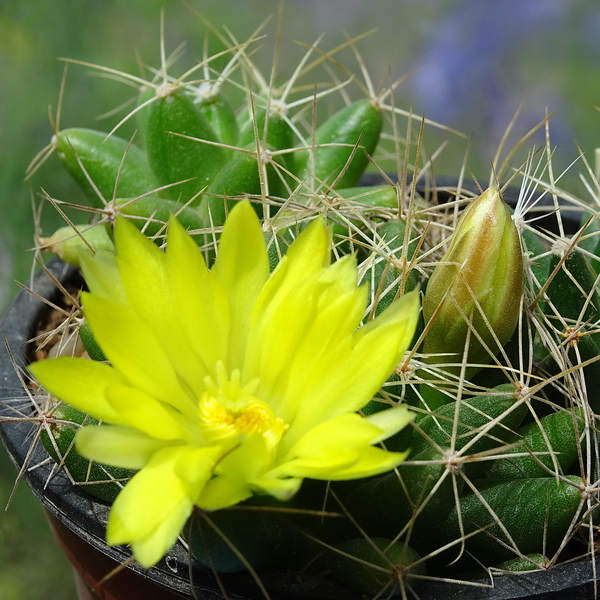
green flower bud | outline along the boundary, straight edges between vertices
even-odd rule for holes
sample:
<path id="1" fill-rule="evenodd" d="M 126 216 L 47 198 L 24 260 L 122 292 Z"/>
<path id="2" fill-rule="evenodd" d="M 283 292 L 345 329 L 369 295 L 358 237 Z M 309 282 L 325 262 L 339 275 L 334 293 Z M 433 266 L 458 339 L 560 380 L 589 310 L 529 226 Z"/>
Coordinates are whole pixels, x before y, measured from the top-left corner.
<path id="1" fill-rule="evenodd" d="M 79 232 L 77 234 L 71 226 L 60 227 L 51 237 L 45 238 L 39 238 L 38 243 L 40 248 L 55 254 L 64 261 L 75 266 L 80 266 L 80 257 L 82 252 L 89 252 L 92 247 L 94 251 L 101 250 L 105 250 L 114 251 L 114 245 L 105 227 L 101 225 L 94 226 L 86 225 L 75 226 Z"/>
<path id="2" fill-rule="evenodd" d="M 424 318 L 429 328 L 423 347 L 427 363 L 458 363 L 447 370 L 458 373 L 468 339 L 467 360 L 469 364 L 485 365 L 513 335 L 518 321 L 524 286 L 523 260 L 518 231 L 497 187 L 491 187 L 470 203 L 459 220 L 447 252 L 430 277 L 423 303 Z M 470 367 L 467 372 L 472 375 L 479 367 Z"/>

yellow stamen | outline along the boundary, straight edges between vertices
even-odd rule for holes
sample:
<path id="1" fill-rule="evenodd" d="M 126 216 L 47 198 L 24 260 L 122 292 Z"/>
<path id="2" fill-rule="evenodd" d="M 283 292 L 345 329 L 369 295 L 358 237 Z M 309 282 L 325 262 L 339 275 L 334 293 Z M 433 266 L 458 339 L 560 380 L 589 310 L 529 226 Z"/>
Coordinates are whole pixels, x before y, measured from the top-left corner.
<path id="1" fill-rule="evenodd" d="M 200 429 L 203 436 L 208 443 L 214 443 L 223 442 L 241 435 L 260 435 L 264 437 L 268 449 L 272 450 L 279 442 L 283 433 L 289 427 L 281 419 L 276 417 L 268 404 L 253 396 L 247 397 L 242 406 L 241 398 L 236 398 L 230 403 L 225 399 L 220 400 L 209 392 L 205 392 L 199 402 Z M 236 406 L 230 408 L 227 404 Z"/>

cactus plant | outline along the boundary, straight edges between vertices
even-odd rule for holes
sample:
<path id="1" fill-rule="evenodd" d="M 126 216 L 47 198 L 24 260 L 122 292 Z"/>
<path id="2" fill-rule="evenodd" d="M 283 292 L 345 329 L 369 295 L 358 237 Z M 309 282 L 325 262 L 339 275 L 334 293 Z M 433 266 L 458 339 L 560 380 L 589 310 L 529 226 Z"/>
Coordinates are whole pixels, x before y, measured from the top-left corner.
<path id="1" fill-rule="evenodd" d="M 593 552 L 598 469 L 596 415 L 600 409 L 593 382 L 598 368 L 598 199 L 581 200 L 542 177 L 531 154 L 512 177 L 522 181 L 518 201 L 507 207 L 502 180 L 476 194 L 460 186 L 444 190 L 423 183 L 419 152 L 409 174 L 413 116 L 387 103 L 394 86 L 376 95 L 367 77 L 367 93 L 314 127 L 305 106 L 321 108 L 344 84 L 333 75 L 324 91 L 294 98 L 296 77 L 306 76 L 301 63 L 291 80 L 278 88 L 267 84 L 250 57 L 253 39 L 241 45 L 231 38 L 228 63 L 220 74 L 209 57 L 179 78 L 171 77 L 162 63 L 159 83 L 121 74 L 140 85 L 136 116 L 141 135 L 130 141 L 78 127 L 56 132 L 52 143 L 62 164 L 81 185 L 90 217 L 37 241 L 40 246 L 83 268 L 91 294 L 73 300 L 76 316 L 69 315 L 93 361 L 68 358 L 37 363 L 30 368 L 49 392 L 46 411 L 58 417 L 41 439 L 51 456 L 91 493 L 108 503 L 149 464 L 166 483 L 190 486 L 161 518 L 150 533 L 132 516 L 131 498 L 150 493 L 147 482 L 117 497 L 118 515 L 108 526 L 111 544 L 131 542 L 141 564 L 152 566 L 185 530 L 191 559 L 221 573 L 250 570 L 259 581 L 262 569 L 272 567 L 330 573 L 343 584 L 374 597 L 408 596 L 430 580 L 467 578 L 476 569 L 489 574 L 543 563 L 544 568 Z M 246 254 L 252 278 L 223 287 L 232 294 L 230 311 L 196 323 L 199 339 L 210 329 L 217 356 L 220 320 L 233 318 L 251 295 L 254 276 L 265 285 L 264 310 L 274 313 L 263 324 L 254 313 L 234 328 L 254 327 L 257 360 L 287 373 L 295 347 L 310 355 L 304 336 L 315 335 L 311 352 L 319 357 L 319 406 L 277 405 L 288 383 L 273 379 L 269 405 L 259 400 L 262 378 L 250 383 L 244 370 L 214 380 L 202 371 L 205 349 L 165 322 L 164 314 L 195 314 L 193 295 L 213 294 L 210 303 L 227 300 L 213 280 L 227 276 L 229 253 Z M 191 433 L 195 423 L 178 394 L 201 384 L 215 390 L 211 402 L 235 387 L 237 400 L 252 397 L 253 415 L 227 404 L 237 442 L 223 452 L 213 450 L 226 436 L 223 424 Z M 374 187 L 355 187 L 368 164 L 385 159 L 389 137 L 397 150 L 405 144 L 406 160 L 394 167 L 402 177 Z M 356 337 L 319 348 L 319 336 L 339 333 L 308 331 L 327 310 L 350 313 Z M 286 322 L 276 310 L 284 292 L 308 304 L 322 293 L 311 322 Z M 318 435 L 304 439 L 295 432 L 320 428 L 318 414 L 332 400 L 338 429 L 325 432 L 339 447 L 323 445 Z M 344 344 L 359 347 L 367 339 L 380 340 L 360 356 L 378 383 L 354 381 L 360 367 Z M 309 290 L 298 272 L 312 260 L 323 270 L 330 250 L 337 260 Z M 556 205 L 541 208 L 555 229 L 536 227 L 535 205 L 549 192 Z M 198 464 L 187 445 L 194 435 L 209 441 Z M 239 450 L 261 467 L 249 474 L 230 458 Z M 589 216 L 567 233 L 565 206 Z M 244 104 L 235 108 L 228 100 L 227 86 L 244 88 Z M 253 441 L 258 430 L 273 455 L 267 460 Z M 60 403 L 62 399 L 117 427 L 113 428 Z M 356 410 L 372 429 L 369 435 L 355 424 Z M 398 136 L 398 120 L 407 116 L 406 140 Z M 416 294 L 422 297 L 422 321 L 416 326 Z M 177 255 L 184 265 L 170 272 L 164 266 Z M 254 365 L 250 372 L 268 380 L 268 368 Z M 184 258 L 192 238 L 198 259 Z M 181 299 L 171 295 L 170 276 L 182 292 Z M 195 371 L 198 382 L 173 383 Z M 360 441 L 372 454 L 348 451 Z M 329 223 L 330 235 L 313 225 L 319 220 Z M 154 245 L 130 231 L 132 222 Z M 207 399 L 198 412 L 217 410 Z M 148 551 L 147 535 L 161 540 Z M 237 366 L 236 342 L 228 359 Z M 277 456 L 279 444 L 294 454 Z M 126 332 L 137 331 L 141 339 L 127 339 Z M 421 148 L 424 120 L 415 145 Z M 344 377 L 334 374 L 342 360 Z M 106 465 L 88 462 L 101 456 Z"/>

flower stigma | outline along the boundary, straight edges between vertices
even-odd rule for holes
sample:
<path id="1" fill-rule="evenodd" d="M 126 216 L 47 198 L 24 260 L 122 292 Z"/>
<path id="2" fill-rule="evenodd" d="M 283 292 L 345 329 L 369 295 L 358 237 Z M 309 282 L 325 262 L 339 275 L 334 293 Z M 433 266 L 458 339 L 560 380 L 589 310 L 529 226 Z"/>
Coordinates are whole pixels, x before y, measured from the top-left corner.
<path id="1" fill-rule="evenodd" d="M 227 380 L 223 363 L 219 361 L 217 368 L 218 388 L 209 377 L 204 378 L 207 389 L 200 398 L 198 411 L 199 421 L 199 429 L 206 443 L 225 443 L 236 439 L 241 435 L 249 436 L 258 435 L 263 437 L 267 448 L 271 452 L 275 450 L 285 430 L 290 427 L 281 419 L 277 417 L 267 403 L 252 395 L 251 391 L 257 387 L 258 381 L 253 381 L 244 387 L 240 387 L 240 370 L 234 370 L 231 379 Z"/>

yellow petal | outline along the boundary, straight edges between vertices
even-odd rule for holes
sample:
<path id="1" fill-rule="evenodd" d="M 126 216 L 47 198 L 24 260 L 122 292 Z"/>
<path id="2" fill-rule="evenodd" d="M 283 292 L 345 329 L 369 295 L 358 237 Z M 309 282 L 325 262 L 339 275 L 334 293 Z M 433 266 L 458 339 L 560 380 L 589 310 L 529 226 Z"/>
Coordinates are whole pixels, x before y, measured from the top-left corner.
<path id="1" fill-rule="evenodd" d="M 357 337 L 361 339 L 356 348 L 360 351 L 365 351 L 360 344 L 377 344 L 378 341 L 369 340 L 369 337 L 389 336 L 390 332 L 398 338 L 397 346 L 398 348 L 396 358 L 392 361 L 396 364 L 401 360 L 411 341 L 418 322 L 420 302 L 418 290 L 415 290 L 397 299 L 375 319 L 367 323 L 367 325 L 359 330 Z"/>
<path id="2" fill-rule="evenodd" d="M 209 374 L 214 377 L 214 367 L 219 360 L 223 360 L 227 357 L 230 326 L 230 314 L 227 297 L 222 282 L 216 277 L 211 275 L 206 267 L 203 257 L 196 244 L 177 220 L 173 219 L 169 225 L 168 242 L 166 254 L 170 284 L 173 296 L 173 310 L 182 324 L 187 343 L 192 352 L 203 363 L 202 372 L 198 371 L 197 376 Z"/>
<path id="3" fill-rule="evenodd" d="M 190 415 L 195 414 L 195 408 L 181 387 L 172 363 L 178 358 L 166 353 L 149 325 L 142 320 L 136 313 L 110 301 L 91 294 L 82 294 L 82 301 L 84 310 L 96 339 L 106 356 L 132 387 L 136 387 L 148 394 L 173 405 L 179 410 Z"/>
<path id="4" fill-rule="evenodd" d="M 117 250 L 117 264 L 130 309 L 151 328 L 154 335 L 168 355 L 175 370 L 190 388 L 196 388 L 209 372 L 207 368 L 191 348 L 189 338 L 184 334 L 187 326 L 175 303 L 168 267 L 172 267 L 172 263 L 167 261 L 166 255 L 151 241 L 126 219 L 118 219 L 115 228 L 115 242 Z M 176 218 L 173 223 L 179 224 Z"/>
<path id="5" fill-rule="evenodd" d="M 263 233 L 257 216 L 249 202 L 241 200 L 232 210 L 225 224 L 220 243 L 217 257 L 212 271 L 222 283 L 227 295 L 230 312 L 230 320 L 229 359 L 227 365 L 229 369 L 240 368 L 243 364 L 251 313 L 257 297 L 269 275 L 269 265 Z"/>
<path id="6" fill-rule="evenodd" d="M 119 384 L 123 384 L 125 380 L 117 371 L 105 364 L 85 359 L 68 357 L 62 357 L 54 359 L 36 362 L 28 367 L 30 371 L 48 392 L 77 409 L 87 413 L 96 419 L 116 424 L 126 424 L 122 418 L 113 408 L 107 400 L 105 394 L 108 387 Z"/>
<path id="7" fill-rule="evenodd" d="M 324 379 L 349 380 L 343 363 L 350 357 L 352 340 L 351 333 L 362 316 L 366 301 L 366 294 L 361 290 L 355 289 L 351 292 L 341 296 L 327 307 L 316 311 L 314 317 L 299 334 L 295 347 L 289 347 L 289 352 L 284 354 L 285 345 L 282 341 L 279 349 L 274 344 L 270 349 L 272 353 L 281 354 L 282 372 L 287 372 L 285 379 L 279 375 L 276 386 L 268 392 L 273 398 L 281 398 L 281 404 L 277 411 L 285 421 L 290 423 L 298 418 L 298 412 L 305 403 L 305 397 L 315 393 L 312 389 L 308 391 L 311 386 L 318 387 L 323 385 Z M 330 399 L 341 413 L 357 409 L 350 405 L 339 401 L 340 394 L 336 394 L 339 400 Z M 327 412 L 327 404 L 320 404 L 319 413 L 319 421 L 334 416 Z M 283 324 L 290 321 L 282 315 L 282 319 L 273 319 L 273 329 L 285 329 Z M 261 365 L 261 384 L 266 384 L 269 380 L 264 371 L 265 367 L 270 368 L 267 359 Z M 357 402 L 361 407 L 369 400 Z M 274 331 L 268 340 L 276 339 Z M 338 374 L 341 366 L 343 372 Z M 318 401 L 315 397 L 315 406 Z"/>
<path id="8" fill-rule="evenodd" d="M 248 498 L 252 495 L 252 491 L 248 483 L 242 480 L 225 477 L 217 477 L 208 481 L 197 500 L 198 506 L 207 511 L 213 511 L 235 505 Z"/>
<path id="9" fill-rule="evenodd" d="M 255 312 L 261 314 L 270 305 L 277 305 L 282 299 L 290 296 L 298 287 L 305 280 L 323 272 L 330 262 L 330 242 L 331 234 L 320 219 L 314 219 L 301 233 L 289 248 L 286 254 L 278 264 L 262 291 L 256 307 Z"/>
<path id="10" fill-rule="evenodd" d="M 137 539 L 131 542 L 131 547 L 136 560 L 143 568 L 149 568 L 155 565 L 170 549 L 176 541 L 187 520 L 191 514 L 193 506 L 186 497 L 182 497 L 181 502 L 177 505 L 172 507 L 172 509 L 169 513 L 165 514 L 164 519 L 158 522 L 155 529 L 145 537 Z"/>
<path id="11" fill-rule="evenodd" d="M 311 477 L 317 479 L 335 480 L 370 476 L 388 470 L 401 463 L 408 453 L 392 453 L 372 447 L 384 434 L 386 438 L 394 432 L 388 428 L 385 432 L 373 422 L 353 413 L 343 415 L 314 427 L 309 431 L 295 444 L 286 457 L 282 459 L 277 467 L 268 473 L 269 476 Z M 408 421 L 404 419 L 397 419 L 395 414 L 392 420 L 396 426 L 403 427 Z"/>
<path id="12" fill-rule="evenodd" d="M 366 420 L 377 427 L 381 430 L 381 435 L 370 442 L 374 444 L 381 442 L 398 432 L 414 420 L 416 413 L 412 412 L 405 406 L 396 406 L 365 417 Z"/>
<path id="13" fill-rule="evenodd" d="M 270 462 L 271 456 L 266 447 L 265 439 L 261 435 L 240 436 L 237 447 L 224 453 L 215 470 L 216 477 L 212 478 L 204 487 L 198 501 L 199 506 L 207 510 L 215 510 L 236 504 L 252 495 L 253 491 L 251 483 L 259 474 L 265 471 Z"/>
<path id="14" fill-rule="evenodd" d="M 149 436 L 136 429 L 126 427 L 107 425 L 101 426 L 90 426 L 82 428 L 77 432 L 76 441 L 76 446 L 78 453 L 87 458 L 104 464 L 136 470 L 142 469 L 149 461 L 155 452 L 165 447 L 170 443 Z"/>
<path id="15" fill-rule="evenodd" d="M 117 385 L 109 387 L 106 391 L 106 396 L 110 404 L 127 424 L 151 437 L 161 440 L 187 440 L 193 436 L 195 422 L 184 417 L 170 406 L 157 400 L 140 390 L 129 386 Z M 199 437 L 197 431 L 195 437 Z"/>
<path id="16" fill-rule="evenodd" d="M 337 470 L 335 474 L 327 479 L 339 481 L 369 477 L 390 471 L 400 465 L 407 457 L 410 451 L 400 452 L 389 452 L 378 448 L 370 447 L 361 452 L 357 461 L 349 467 Z"/>
<path id="17" fill-rule="evenodd" d="M 263 477 L 252 481 L 252 486 L 261 492 L 266 493 L 281 501 L 288 501 L 296 494 L 301 486 L 303 480 L 300 478 L 289 477 L 285 478 L 273 478 Z"/>
<path id="18" fill-rule="evenodd" d="M 354 347 L 349 344 L 322 358 L 312 371 L 303 378 L 294 377 L 287 392 L 290 396 L 286 401 L 299 407 L 296 417 L 285 437 L 286 452 L 302 435 L 323 421 L 345 413 L 357 411 L 366 404 L 393 370 L 411 341 L 418 317 L 418 294 L 410 293 L 396 301 L 377 318 L 355 334 L 356 340 Z"/>
<path id="19" fill-rule="evenodd" d="M 154 243 L 125 218 L 118 218 L 114 230 L 116 254 L 116 260 L 123 286 L 131 309 L 140 317 L 160 328 L 166 310 L 170 305 L 170 295 L 164 266 L 165 260 L 165 254 Z"/>
<path id="20" fill-rule="evenodd" d="M 261 305 L 262 313 L 256 307 L 248 345 L 253 350 L 248 353 L 244 375 L 247 380 L 258 377 L 261 385 L 259 394 L 264 397 L 272 398 L 272 406 L 287 423 L 295 419 L 298 397 L 287 388 L 310 379 L 313 369 L 318 368 L 325 357 L 335 356 L 339 362 L 344 359 L 339 353 L 339 344 L 349 343 L 350 337 L 362 319 L 367 301 L 366 288 L 356 289 L 356 266 L 352 256 L 337 262 L 331 268 L 314 273 L 298 284 L 286 296 L 276 295 L 271 303 L 266 306 Z"/>
<path id="21" fill-rule="evenodd" d="M 181 479 L 177 473 L 177 465 L 189 455 L 193 455 L 196 463 L 196 474 L 193 493 L 198 493 L 202 486 L 209 478 L 214 465 L 215 448 L 206 448 L 199 454 L 197 448 L 183 447 L 168 447 L 155 453 L 149 463 L 131 479 L 116 499 L 109 516 L 107 532 L 108 545 L 131 544 L 136 559 L 142 566 L 149 567 L 155 564 L 174 544 L 185 522 L 191 513 L 194 501 L 190 493 L 190 483 Z"/>

